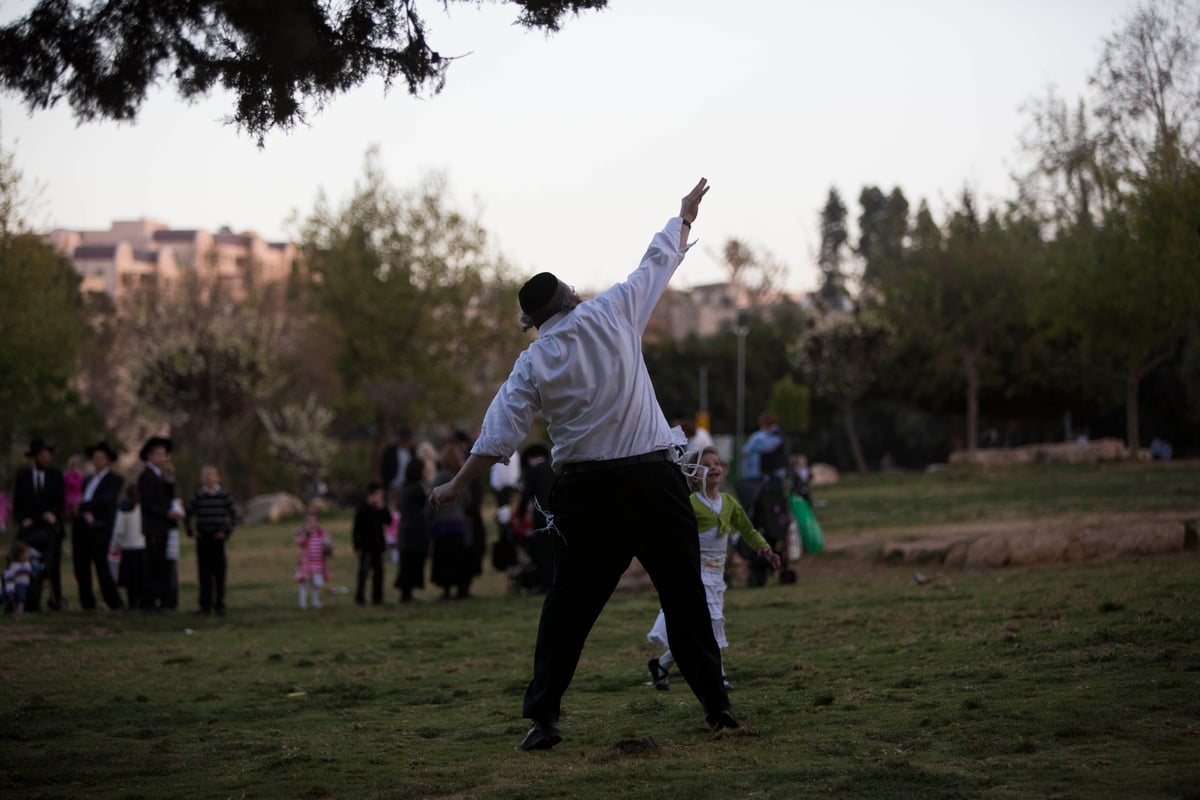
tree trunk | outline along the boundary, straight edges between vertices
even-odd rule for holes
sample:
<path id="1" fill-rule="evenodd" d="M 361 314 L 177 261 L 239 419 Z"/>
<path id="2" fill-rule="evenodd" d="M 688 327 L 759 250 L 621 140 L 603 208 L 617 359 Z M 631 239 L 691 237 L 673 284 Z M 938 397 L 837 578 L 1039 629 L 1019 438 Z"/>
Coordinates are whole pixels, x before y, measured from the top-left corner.
<path id="1" fill-rule="evenodd" d="M 256 467 L 258 463 L 257 454 L 262 433 L 262 424 L 256 419 L 246 438 L 248 463 Z M 247 469 L 243 478 L 244 484 L 242 488 L 245 493 L 245 499 L 261 493 L 261 476 L 257 468 Z"/>
<path id="2" fill-rule="evenodd" d="M 381 458 L 384 449 L 387 445 L 392 430 L 388 416 L 382 412 L 378 412 L 376 416 L 375 434 L 372 443 L 371 454 L 371 461 L 368 472 L 368 481 L 378 481 L 382 480 L 381 467 Z"/>
<path id="3" fill-rule="evenodd" d="M 854 422 L 852 405 L 848 400 L 843 402 L 842 408 L 844 425 L 855 464 L 859 473 L 865 475 L 869 472 L 863 455 Z"/>
<path id="4" fill-rule="evenodd" d="M 977 457 L 980 380 L 977 360 L 974 354 L 963 352 L 962 357 L 963 368 L 966 381 L 966 402 L 967 406 L 966 425 L 966 442 L 968 463 L 975 463 Z"/>
<path id="5" fill-rule="evenodd" d="M 1127 374 L 1126 379 L 1126 408 L 1127 430 L 1127 444 L 1130 459 L 1136 460 L 1140 449 L 1139 398 L 1140 383 L 1159 366 L 1169 360 L 1173 354 L 1173 348 L 1169 348 L 1138 367 Z"/>
<path id="6" fill-rule="evenodd" d="M 1138 370 L 1129 374 L 1126 383 L 1127 446 L 1129 450 L 1129 455 L 1132 460 L 1137 459 L 1140 442 L 1139 419 L 1139 402 L 1138 397 L 1142 371 Z"/>

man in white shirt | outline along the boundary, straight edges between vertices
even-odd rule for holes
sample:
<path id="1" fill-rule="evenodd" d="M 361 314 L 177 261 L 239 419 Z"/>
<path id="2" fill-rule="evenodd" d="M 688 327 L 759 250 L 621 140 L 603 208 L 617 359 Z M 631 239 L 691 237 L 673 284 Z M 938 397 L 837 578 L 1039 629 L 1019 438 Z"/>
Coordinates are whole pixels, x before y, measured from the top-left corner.
<path id="1" fill-rule="evenodd" d="M 548 749 L 561 741 L 558 723 L 561 699 L 571 680 L 588 633 L 633 557 L 640 559 L 657 588 L 668 625 L 671 648 L 681 672 L 703 706 L 707 721 L 715 729 L 739 727 L 721 680 L 720 655 L 712 631 L 700 574 L 697 530 L 685 478 L 675 462 L 675 448 L 687 442 L 681 431 L 669 427 L 658 403 L 642 356 L 641 337 L 652 311 L 690 246 L 686 241 L 708 183 L 703 178 L 681 201 L 681 210 L 652 241 L 638 268 L 626 279 L 586 302 L 550 273 L 540 273 L 525 284 L 520 293 L 523 327 L 538 327 L 540 337 L 519 356 L 510 375 L 493 399 L 470 457 L 454 478 L 431 491 L 430 502 L 435 508 L 448 503 L 494 463 L 504 460 L 522 442 L 538 410 L 546 417 L 554 464 L 561 474 L 551 496 L 551 528 L 556 538 L 556 576 L 543 606 L 534 658 L 534 676 L 525 694 L 523 714 L 534 722 L 520 749 Z"/>

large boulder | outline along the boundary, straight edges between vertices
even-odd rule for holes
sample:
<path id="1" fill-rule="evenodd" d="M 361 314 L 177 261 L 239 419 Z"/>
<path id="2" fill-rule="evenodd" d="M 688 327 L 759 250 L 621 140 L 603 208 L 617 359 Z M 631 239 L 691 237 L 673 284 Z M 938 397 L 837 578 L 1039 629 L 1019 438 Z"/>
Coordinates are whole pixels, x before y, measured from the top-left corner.
<path id="1" fill-rule="evenodd" d="M 1082 442 L 1035 445 L 1037 460 L 1048 463 L 1089 464 L 1127 459 L 1130 452 L 1122 440 L 1109 438 L 1092 441 Z"/>
<path id="2" fill-rule="evenodd" d="M 962 464 L 973 463 L 979 466 L 987 467 L 1014 466 L 1034 463 L 1035 453 L 1031 448 L 1018 447 L 1016 448 L 982 448 L 975 451 L 974 462 L 970 461 L 968 451 L 963 450 L 951 452 L 948 461 L 952 464 Z"/>
<path id="3" fill-rule="evenodd" d="M 812 486 L 821 486 L 832 485 L 838 483 L 839 477 L 839 473 L 836 467 L 825 463 L 814 463 L 810 468 L 811 475 L 810 482 Z"/>
<path id="4" fill-rule="evenodd" d="M 630 590 L 652 588 L 653 584 L 648 574 L 639 560 L 635 558 L 620 579 L 618 585 L 618 589 L 623 590 Z"/>
<path id="5" fill-rule="evenodd" d="M 278 522 L 288 517 L 303 515 L 306 507 L 303 501 L 294 495 L 284 492 L 254 496 L 246 504 L 246 509 L 243 521 L 247 523 L 264 522 Z"/>
<path id="6" fill-rule="evenodd" d="M 1046 443 L 1033 444 L 1012 448 L 980 448 L 976 450 L 972 461 L 969 451 L 959 450 L 950 453 L 949 464 L 971 464 L 984 467 L 1018 466 L 1038 462 L 1044 463 L 1089 464 L 1127 459 L 1130 451 L 1121 440 L 1108 438 L 1084 442 Z"/>
<path id="7" fill-rule="evenodd" d="M 947 532 L 910 540 L 885 542 L 876 553 L 886 561 L 918 565 L 938 564 L 946 568 L 987 569 L 1067 562 L 1100 561 L 1135 556 L 1180 552 L 1189 548 L 1188 532 L 1191 521 L 1158 517 L 1140 518 L 1136 515 L 1123 515 L 1112 519 L 1099 517 L 1026 526 L 991 526 Z"/>

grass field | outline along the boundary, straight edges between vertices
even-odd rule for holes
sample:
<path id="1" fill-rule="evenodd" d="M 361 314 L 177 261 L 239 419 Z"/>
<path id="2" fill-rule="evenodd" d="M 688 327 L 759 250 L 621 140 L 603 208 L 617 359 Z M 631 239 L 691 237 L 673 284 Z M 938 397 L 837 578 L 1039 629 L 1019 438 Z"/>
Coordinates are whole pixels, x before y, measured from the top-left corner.
<path id="1" fill-rule="evenodd" d="M 697 703 L 680 679 L 669 693 L 646 686 L 645 661 L 656 652 L 643 640 L 658 608 L 652 592 L 615 594 L 593 632 L 564 706 L 563 744 L 549 752 L 521 754 L 520 698 L 528 678 L 540 599 L 508 596 L 503 575 L 485 574 L 477 600 L 438 602 L 430 591 L 414 605 L 359 609 L 347 595 L 330 594 L 321 612 L 296 610 L 290 525 L 241 529 L 232 544 L 229 617 L 74 612 L 0 619 L 4 796 L 35 798 L 735 798 L 853 797 L 858 798 L 1200 798 L 1200 557 L 1194 552 L 1122 562 L 944 574 L 928 585 L 912 585 L 911 570 L 845 558 L 832 568 L 818 556 L 802 562 L 798 584 L 727 593 L 727 665 L 742 730 L 710 734 Z M 1200 463 L 1163 469 L 1122 466 L 871 477 L 819 490 L 827 539 L 884 527 L 981 518 L 1014 519 L 1075 511 L 1196 511 Z M 351 583 L 347 519 L 335 519 L 334 585 Z M 194 564 L 187 549 L 181 562 L 185 609 L 194 601 Z"/>

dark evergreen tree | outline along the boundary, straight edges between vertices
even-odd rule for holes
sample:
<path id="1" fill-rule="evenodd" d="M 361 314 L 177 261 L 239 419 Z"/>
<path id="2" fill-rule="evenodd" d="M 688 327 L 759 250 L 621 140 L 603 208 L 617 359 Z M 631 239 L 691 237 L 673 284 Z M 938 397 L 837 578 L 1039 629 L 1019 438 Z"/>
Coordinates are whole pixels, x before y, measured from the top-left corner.
<path id="1" fill-rule="evenodd" d="M 845 252 L 849 239 L 847 224 L 847 210 L 835 188 L 831 188 L 827 201 L 820 215 L 821 241 L 817 264 L 821 274 L 821 282 L 817 292 L 818 299 L 824 308 L 844 310 L 849 306 L 850 300 L 846 284 L 845 261 Z"/>

